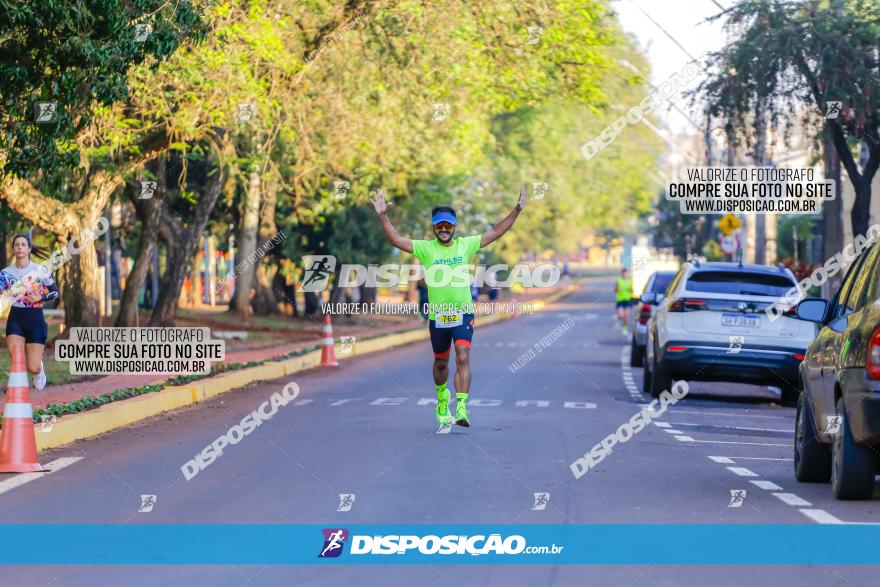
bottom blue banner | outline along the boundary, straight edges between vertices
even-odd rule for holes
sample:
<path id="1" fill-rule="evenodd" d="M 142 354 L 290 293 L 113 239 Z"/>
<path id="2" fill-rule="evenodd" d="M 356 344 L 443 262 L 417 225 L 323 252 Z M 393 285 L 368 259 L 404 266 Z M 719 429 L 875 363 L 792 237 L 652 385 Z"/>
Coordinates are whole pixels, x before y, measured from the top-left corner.
<path id="1" fill-rule="evenodd" d="M 349 525 L 341 528 L 312 525 L 1 525 L 6 542 L 0 552 L 0 564 L 165 565 L 203 564 L 282 565 L 321 564 L 528 564 L 547 565 L 678 564 L 693 565 L 750 564 L 880 564 L 880 525 L 397 525 Z"/>

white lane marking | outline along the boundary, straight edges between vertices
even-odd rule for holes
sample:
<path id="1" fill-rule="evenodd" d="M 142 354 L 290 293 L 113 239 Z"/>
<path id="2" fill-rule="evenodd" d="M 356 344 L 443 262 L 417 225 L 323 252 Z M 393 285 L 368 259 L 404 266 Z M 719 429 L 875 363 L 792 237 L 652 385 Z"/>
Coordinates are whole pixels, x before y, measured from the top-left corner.
<path id="1" fill-rule="evenodd" d="M 791 461 L 791 458 L 783 458 L 761 457 L 745 457 L 738 456 L 734 457 L 728 457 L 732 459 L 745 460 L 756 460 L 777 461 Z"/>
<path id="2" fill-rule="evenodd" d="M 752 427 L 744 427 L 734 426 L 733 429 L 747 431 L 763 431 L 768 432 L 787 433 L 794 434 L 794 428 L 788 429 L 771 429 Z"/>
<path id="3" fill-rule="evenodd" d="M 792 493 L 784 492 L 783 488 L 770 481 L 758 479 L 754 480 L 750 479 L 750 483 L 762 489 L 772 491 L 772 495 L 787 505 L 798 507 L 804 506 L 809 507 L 811 503 Z M 801 513 L 820 524 L 844 524 L 841 520 L 821 509 L 798 509 Z M 728 470 L 741 477 L 756 477 L 759 476 L 747 468 L 727 466 Z M 733 462 L 730 457 L 716 456 L 708 456 L 711 460 L 721 463 Z M 746 459 L 744 458 L 767 460 L 789 460 L 787 459 L 773 459 L 761 457 L 736 457 Z"/>
<path id="4" fill-rule="evenodd" d="M 663 428 L 669 428 L 671 425 L 668 423 L 664 422 L 660 422 L 654 421 L 654 425 Z"/>
<path id="5" fill-rule="evenodd" d="M 450 425 L 441 425 L 438 429 L 436 433 L 439 434 L 448 434 L 451 432 L 452 426 Z"/>
<path id="6" fill-rule="evenodd" d="M 518 407 L 525 407 L 530 404 L 534 404 L 535 406 L 544 408 L 549 407 L 550 402 L 546 400 L 519 400 L 514 403 Z"/>
<path id="7" fill-rule="evenodd" d="M 597 404 L 592 402 L 566 401 L 563 405 L 564 408 L 579 409 L 597 409 Z"/>
<path id="8" fill-rule="evenodd" d="M 683 432 L 679 430 L 668 428 L 664 428 L 663 431 L 671 434 L 675 434 L 679 435 L 683 434 Z"/>
<path id="9" fill-rule="evenodd" d="M 795 429 L 771 429 L 752 427 L 730 426 L 715 426 L 711 424 L 676 422 L 672 422 L 670 423 L 679 426 L 710 427 L 720 429 L 740 430 L 747 431 L 761 431 L 766 432 L 789 433 L 793 434 Z"/>
<path id="10" fill-rule="evenodd" d="M 368 404 L 372 406 L 383 405 L 399 405 L 403 403 L 408 398 L 402 397 L 380 397 Z"/>
<path id="11" fill-rule="evenodd" d="M 820 524 L 843 524 L 844 522 L 822 509 L 801 509 L 798 511 Z"/>
<path id="12" fill-rule="evenodd" d="M 727 457 L 721 456 L 709 456 L 708 458 L 712 460 L 717 463 L 726 464 L 732 464 L 735 462 L 734 461 Z"/>
<path id="13" fill-rule="evenodd" d="M 770 481 L 762 480 L 751 480 L 750 482 L 760 488 L 765 490 L 772 491 L 782 491 L 783 488 Z"/>
<path id="14" fill-rule="evenodd" d="M 691 439 L 692 441 L 702 443 L 725 444 L 745 445 L 762 446 L 772 446 L 791 447 L 791 444 L 765 443 L 746 442 L 732 441 L 703 440 L 695 440 Z"/>
<path id="15" fill-rule="evenodd" d="M 50 470 L 47 472 L 39 472 L 23 473 L 2 481 L 0 481 L 0 495 L 15 488 L 37 479 L 56 472 L 82 459 L 84 457 L 63 457 L 50 462 L 44 466 Z"/>
<path id="16" fill-rule="evenodd" d="M 742 477 L 757 477 L 758 475 L 746 468 L 740 467 L 725 467 L 729 470 L 735 474 Z"/>
<path id="17" fill-rule="evenodd" d="M 678 435 L 674 437 L 679 441 L 688 442 L 694 442 L 694 439 L 689 436 Z"/>
<path id="18" fill-rule="evenodd" d="M 788 505 L 795 506 L 803 506 L 808 507 L 812 505 L 811 503 L 805 500 L 794 494 L 790 493 L 773 493 L 773 495 Z"/>
<path id="19" fill-rule="evenodd" d="M 469 405 L 473 406 L 488 407 L 496 407 L 502 405 L 502 400 L 490 399 L 475 398 L 468 401 Z"/>
<path id="20" fill-rule="evenodd" d="M 706 412 L 694 410 L 685 410 L 669 409 L 666 413 L 677 414 L 681 414 L 685 415 L 690 414 L 696 414 L 718 416 L 725 416 L 747 418 L 759 418 L 780 419 L 790 421 L 792 421 L 792 417 L 775 416 L 767 415 L 758 415 L 743 413 Z"/>

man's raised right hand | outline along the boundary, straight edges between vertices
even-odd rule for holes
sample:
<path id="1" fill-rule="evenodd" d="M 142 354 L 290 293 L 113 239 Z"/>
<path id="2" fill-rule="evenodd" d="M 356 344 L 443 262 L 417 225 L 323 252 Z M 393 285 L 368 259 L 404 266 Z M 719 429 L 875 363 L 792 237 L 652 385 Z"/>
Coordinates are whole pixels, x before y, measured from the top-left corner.
<path id="1" fill-rule="evenodd" d="M 375 210 L 378 215 L 381 215 L 386 213 L 389 207 L 393 205 L 385 200 L 385 193 L 383 189 L 379 189 L 375 191 L 375 196 L 372 200 Z"/>

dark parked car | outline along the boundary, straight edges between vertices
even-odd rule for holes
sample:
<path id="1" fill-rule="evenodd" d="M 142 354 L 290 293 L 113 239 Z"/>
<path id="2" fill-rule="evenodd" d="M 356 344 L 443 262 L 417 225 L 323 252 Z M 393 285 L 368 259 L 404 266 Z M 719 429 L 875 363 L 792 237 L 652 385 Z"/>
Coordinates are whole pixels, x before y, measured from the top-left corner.
<path id="1" fill-rule="evenodd" d="M 813 298 L 802 300 L 797 307 L 798 317 L 818 323 L 821 327 L 818 335 L 808 348 L 800 368 L 800 384 L 803 390 L 797 403 L 794 458 L 795 477 L 801 482 L 826 482 L 831 479 L 833 494 L 839 499 L 868 499 L 872 497 L 880 447 L 880 301 L 880 245 L 867 250 L 852 266 L 832 302 Z"/>
<path id="2" fill-rule="evenodd" d="M 635 305 L 637 311 L 633 312 L 634 327 L 632 333 L 630 360 L 630 367 L 642 367 L 644 361 L 648 321 L 655 312 L 658 304 L 663 300 L 664 293 L 677 272 L 673 271 L 657 271 L 650 276 L 646 284 L 642 295 Z"/>

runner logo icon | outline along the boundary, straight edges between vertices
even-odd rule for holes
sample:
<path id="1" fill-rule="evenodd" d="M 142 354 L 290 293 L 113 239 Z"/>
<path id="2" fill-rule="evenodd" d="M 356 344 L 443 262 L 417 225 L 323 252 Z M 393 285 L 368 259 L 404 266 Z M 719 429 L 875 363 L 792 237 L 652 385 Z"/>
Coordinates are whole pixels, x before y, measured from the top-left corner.
<path id="1" fill-rule="evenodd" d="M 335 270 L 336 266 L 336 257 L 331 255 L 307 255 L 302 257 L 304 272 L 302 284 L 302 291 L 307 292 L 319 292 L 325 290 L 328 286 L 330 277 Z"/>
<path id="2" fill-rule="evenodd" d="M 550 498 L 550 493 L 534 493 L 534 503 L 531 509 L 534 511 L 538 511 L 545 510 Z"/>
<path id="3" fill-rule="evenodd" d="M 352 509 L 353 503 L 355 499 L 355 494 L 339 494 L 340 502 L 337 511 L 340 512 L 350 511 Z"/>
<path id="4" fill-rule="evenodd" d="M 321 558 L 335 558 L 340 556 L 343 550 L 344 544 L 348 539 L 349 533 L 347 529 L 341 528 L 326 528 L 322 530 L 324 536 L 323 547 L 318 557 Z"/>
<path id="5" fill-rule="evenodd" d="M 740 490 L 730 490 L 730 501 L 728 507 L 734 507 L 734 508 L 742 506 L 747 492 L 744 490 L 738 489 Z"/>

